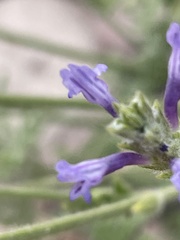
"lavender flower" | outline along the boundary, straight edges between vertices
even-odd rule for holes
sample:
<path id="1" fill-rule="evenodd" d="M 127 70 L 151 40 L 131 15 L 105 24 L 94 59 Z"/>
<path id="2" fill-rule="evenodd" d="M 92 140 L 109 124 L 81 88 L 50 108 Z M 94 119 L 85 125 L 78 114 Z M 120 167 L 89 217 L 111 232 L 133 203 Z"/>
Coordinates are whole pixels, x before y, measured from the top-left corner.
<path id="1" fill-rule="evenodd" d="M 75 65 L 73 64 L 68 64 L 69 70 L 67 69 L 63 69 L 59 72 L 63 80 L 63 83 L 68 90 L 69 90 L 68 97 L 71 98 L 75 95 L 76 95 L 81 92 L 88 101 L 95 104 L 99 105 L 106 109 L 113 117 L 117 117 L 117 113 L 114 108 L 112 103 L 116 101 L 114 97 L 109 93 L 107 84 L 102 80 L 97 77 L 97 76 L 101 75 L 101 73 L 106 71 L 107 70 L 107 66 L 103 64 L 99 64 L 93 69 L 89 68 L 89 67 L 84 65 L 82 66 Z"/>
<path id="2" fill-rule="evenodd" d="M 171 125 L 174 129 L 178 127 L 178 112 L 177 105 L 180 98 L 180 25 L 177 23 L 172 23 L 169 28 L 166 35 L 167 41 L 172 48 L 172 52 L 169 60 L 168 71 L 168 79 L 165 92 L 164 103 L 164 108 L 165 114 Z"/>
<path id="3" fill-rule="evenodd" d="M 56 170 L 58 173 L 58 180 L 62 182 L 70 182 L 75 183 L 70 193 L 70 200 L 74 200 L 81 196 L 82 196 L 87 203 L 91 203 L 91 196 L 90 189 L 95 186 L 101 183 L 104 176 L 113 172 L 125 166 L 130 165 L 143 165 L 148 163 L 145 157 L 137 153 L 133 152 L 124 152 L 122 153 L 116 153 L 99 159 L 95 159 L 89 160 L 73 165 L 64 160 L 59 161 L 56 166 Z"/>
<path id="4" fill-rule="evenodd" d="M 180 200 L 180 158 L 174 158 L 171 162 L 171 167 L 173 175 L 172 176 L 170 179 L 171 181 L 174 185 L 178 191 L 179 193 L 179 202 Z"/>

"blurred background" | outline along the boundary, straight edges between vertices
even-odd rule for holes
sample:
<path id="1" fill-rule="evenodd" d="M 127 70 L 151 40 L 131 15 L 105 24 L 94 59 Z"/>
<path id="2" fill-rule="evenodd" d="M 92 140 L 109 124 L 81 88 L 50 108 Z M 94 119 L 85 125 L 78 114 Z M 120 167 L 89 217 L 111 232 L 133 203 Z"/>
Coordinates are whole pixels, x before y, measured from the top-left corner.
<path id="1" fill-rule="evenodd" d="M 49 189 L 67 194 L 71 186 L 57 182 L 54 167 L 58 159 L 67 159 L 71 164 L 86 159 L 97 158 L 117 152 L 117 139 L 109 136 L 104 127 L 112 120 L 109 115 L 101 109 L 91 104 L 82 106 L 82 97 L 77 97 L 75 103 L 67 98 L 67 90 L 62 84 L 59 74 L 60 69 L 66 67 L 68 63 L 86 64 L 92 67 L 99 63 L 106 63 L 110 69 L 103 76 L 110 88 L 112 95 L 121 101 L 128 102 L 137 90 L 143 91 L 151 100 L 157 98 L 162 100 L 167 76 L 167 64 L 171 49 L 166 42 L 165 35 L 170 22 L 180 20 L 180 4 L 178 0 L 50 0 L 38 0 L 34 1 L 26 0 L 0 0 L 0 129 L 0 231 L 25 224 L 34 223 L 108 203 L 116 201 L 128 195 L 131 191 L 141 189 L 148 189 L 169 184 L 169 182 L 156 179 L 152 173 L 146 170 L 134 167 L 123 170 L 107 177 L 99 189 L 94 189 L 92 205 L 86 205 L 80 198 L 75 202 L 70 202 L 68 198 L 58 199 L 45 198 L 37 194 L 36 190 Z M 170 240 L 179 239 L 180 231 L 180 207 L 177 201 L 148 216 L 143 216 L 136 214 L 123 214 L 89 224 L 42 239 L 49 240 L 62 239 L 67 240 L 86 239 L 90 240 L 131 239 Z M 31 196 L 20 191 L 13 193 L 13 189 L 32 189 L 36 194 Z"/>

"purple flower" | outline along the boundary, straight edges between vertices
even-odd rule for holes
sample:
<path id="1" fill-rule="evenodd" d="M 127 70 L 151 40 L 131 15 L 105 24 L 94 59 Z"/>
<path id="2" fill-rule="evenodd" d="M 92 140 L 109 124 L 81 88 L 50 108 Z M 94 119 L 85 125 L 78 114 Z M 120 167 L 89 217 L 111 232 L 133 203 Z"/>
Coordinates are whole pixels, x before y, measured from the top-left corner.
<path id="1" fill-rule="evenodd" d="M 106 71 L 107 70 L 107 66 L 103 64 L 98 64 L 94 69 L 88 68 L 90 67 L 83 65 L 84 66 L 73 65 L 75 64 L 70 64 L 68 65 L 69 69 L 63 69 L 59 72 L 63 80 L 63 83 L 68 90 L 69 90 L 68 97 L 71 98 L 75 95 L 79 94 L 81 92 L 88 101 L 95 104 L 99 105 L 106 109 L 113 117 L 117 117 L 117 113 L 114 108 L 112 103 L 116 101 L 116 99 L 109 93 L 107 84 L 102 80 L 97 77 L 97 76 L 101 75 L 101 73 Z"/>
<path id="2" fill-rule="evenodd" d="M 171 169 L 173 174 L 171 178 L 170 179 L 171 181 L 174 185 L 178 191 L 179 193 L 179 202 L 180 200 L 180 158 L 174 158 L 171 162 Z"/>
<path id="3" fill-rule="evenodd" d="M 172 23 L 169 28 L 166 35 L 167 41 L 172 48 L 172 52 L 169 60 L 168 69 L 168 79 L 165 92 L 164 103 L 164 108 L 165 114 L 171 125 L 174 129 L 178 127 L 178 102 L 180 98 L 180 25 L 177 23 Z"/>
<path id="4" fill-rule="evenodd" d="M 74 200 L 81 196 L 82 196 L 87 203 L 91 203 L 91 196 L 90 189 L 95 186 L 102 182 L 104 176 L 113 172 L 125 166 L 130 165 L 143 165 L 148 163 L 145 157 L 137 153 L 133 152 L 125 152 L 121 153 L 116 153 L 99 159 L 95 159 L 84 161 L 80 163 L 73 165 L 64 160 L 59 161 L 56 166 L 56 170 L 58 173 L 58 180 L 62 182 L 70 182 L 75 183 L 70 193 L 70 200 Z"/>

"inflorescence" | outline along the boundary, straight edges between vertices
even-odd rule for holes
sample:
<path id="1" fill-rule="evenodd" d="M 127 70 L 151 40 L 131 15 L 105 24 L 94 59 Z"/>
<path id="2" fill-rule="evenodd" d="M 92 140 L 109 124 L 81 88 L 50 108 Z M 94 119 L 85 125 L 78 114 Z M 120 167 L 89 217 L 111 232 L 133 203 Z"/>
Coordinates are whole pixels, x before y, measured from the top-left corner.
<path id="1" fill-rule="evenodd" d="M 60 160 L 56 165 L 56 170 L 58 173 L 58 180 L 62 182 L 69 182 L 74 184 L 70 193 L 70 199 L 74 200 L 82 196 L 87 203 L 91 203 L 91 196 L 90 189 L 102 182 L 104 176 L 129 165 L 139 165 L 142 167 L 156 170 L 162 178 L 168 177 L 180 193 L 180 134 L 178 114 L 178 102 L 180 98 L 180 25 L 177 23 L 172 23 L 167 32 L 167 41 L 172 48 L 172 52 L 169 60 L 168 71 L 168 77 L 164 99 L 164 114 L 161 108 L 161 106 L 156 99 L 152 106 L 147 99 L 142 93 L 137 92 L 128 106 L 117 101 L 109 92 L 107 84 L 98 77 L 107 70 L 107 66 L 103 64 L 99 64 L 93 69 L 85 65 L 81 66 L 73 64 L 68 65 L 69 69 L 64 69 L 60 71 L 64 86 L 69 90 L 68 97 L 71 98 L 75 95 L 82 93 L 87 100 L 91 103 L 96 104 L 104 108 L 114 119 L 111 124 L 107 127 L 108 131 L 118 136 L 119 138 L 118 146 L 121 151 L 111 155 L 96 159 L 87 160 L 77 164 L 70 164 L 64 160 Z"/>

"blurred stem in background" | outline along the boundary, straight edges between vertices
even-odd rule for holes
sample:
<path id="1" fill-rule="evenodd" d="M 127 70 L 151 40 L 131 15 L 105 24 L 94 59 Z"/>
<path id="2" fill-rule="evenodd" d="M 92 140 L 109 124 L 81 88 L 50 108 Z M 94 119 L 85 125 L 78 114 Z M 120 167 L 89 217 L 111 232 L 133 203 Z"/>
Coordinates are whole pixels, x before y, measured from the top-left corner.
<path id="1" fill-rule="evenodd" d="M 93 104 L 89 104 L 89 103 L 83 100 L 76 100 L 76 99 L 70 102 L 66 99 L 62 99 L 43 97 L 23 96 L 13 95 L 1 95 L 0 98 L 0 107 L 13 108 L 20 108 L 24 109 L 31 108 L 35 109 L 36 108 L 56 108 L 63 109 L 63 108 L 67 109 L 68 107 L 71 108 L 89 109 L 93 109 L 95 110 L 99 108 L 97 106 Z"/>
<path id="2" fill-rule="evenodd" d="M 94 52 L 87 52 L 83 51 L 80 49 L 73 49 L 67 46 L 62 46 L 48 41 L 44 39 L 40 39 L 32 36 L 26 36 L 19 33 L 15 33 L 11 31 L 9 31 L 5 29 L 0 28 L 0 39 L 6 42 L 8 42 L 13 44 L 17 44 L 17 45 L 35 49 L 40 51 L 44 51 L 44 52 L 62 57 L 66 57 L 80 61 L 88 62 L 93 63 L 102 62 L 100 61 L 104 60 L 104 62 L 112 67 L 117 65 L 120 60 L 120 58 L 116 56 L 112 56 L 105 54 Z M 121 64 L 124 64 L 123 60 Z"/>

